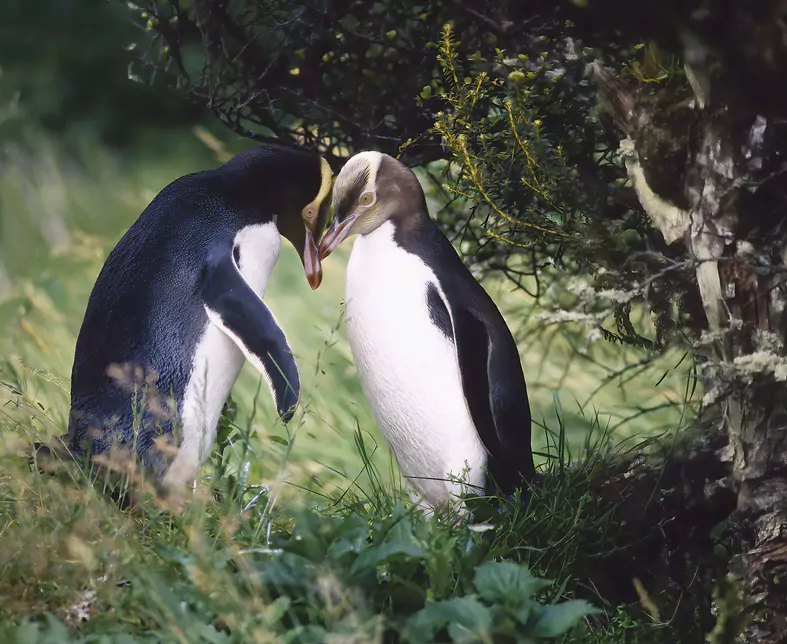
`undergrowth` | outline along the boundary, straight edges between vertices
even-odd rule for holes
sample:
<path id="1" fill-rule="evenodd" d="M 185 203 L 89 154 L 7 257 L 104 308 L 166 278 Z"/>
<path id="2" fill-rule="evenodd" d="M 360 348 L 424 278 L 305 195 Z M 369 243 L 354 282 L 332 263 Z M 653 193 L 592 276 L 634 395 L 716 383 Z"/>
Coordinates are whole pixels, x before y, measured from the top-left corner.
<path id="1" fill-rule="evenodd" d="M 540 487 L 510 499 L 483 497 L 467 499 L 472 516 L 441 513 L 427 517 L 413 505 L 404 489 L 385 480 L 368 456 L 373 448 L 359 429 L 355 445 L 367 471 L 364 487 L 353 481 L 336 497 L 326 494 L 317 505 L 276 507 L 276 491 L 228 476 L 227 454 L 236 459 L 244 437 L 232 433 L 233 406 L 226 406 L 222 432 L 209 469 L 214 474 L 202 482 L 181 514 L 175 513 L 143 486 L 136 485 L 131 509 L 121 510 L 105 490 L 70 464 L 61 463 L 53 472 L 39 473 L 28 464 L 30 442 L 22 431 L 4 433 L 0 487 L 0 607 L 5 641 L 14 642 L 354 642 L 427 642 L 648 641 L 628 637 L 627 632 L 645 634 L 649 627 L 595 598 L 596 608 L 576 595 L 593 596 L 580 583 L 589 558 L 601 556 L 607 546 L 613 518 L 590 510 L 591 487 L 610 462 L 625 456 L 626 448 L 615 447 L 598 424 L 576 459 L 568 447 L 564 427 L 548 434 Z M 18 405 L 37 408 L 18 391 Z"/>

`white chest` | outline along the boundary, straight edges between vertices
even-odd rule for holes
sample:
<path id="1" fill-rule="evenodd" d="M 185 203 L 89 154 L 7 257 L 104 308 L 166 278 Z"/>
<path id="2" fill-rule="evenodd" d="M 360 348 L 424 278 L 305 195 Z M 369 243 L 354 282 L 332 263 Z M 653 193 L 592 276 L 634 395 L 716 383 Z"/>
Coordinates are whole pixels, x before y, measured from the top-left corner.
<path id="1" fill-rule="evenodd" d="M 239 257 L 238 265 L 241 273 L 245 280 L 261 299 L 264 295 L 268 281 L 279 256 L 281 248 L 281 237 L 275 223 L 267 223 L 244 228 L 236 235 L 234 244 L 238 251 Z"/>
<path id="2" fill-rule="evenodd" d="M 244 357 L 241 351 L 225 333 L 211 322 L 206 322 L 204 331 L 196 347 L 191 374 L 180 407 L 180 420 L 183 438 L 178 453 L 167 474 L 166 483 L 174 487 L 184 485 L 195 479 L 201 465 L 210 454 L 221 410 L 228 397 L 244 363 Z M 281 246 L 281 238 L 274 223 L 245 227 L 236 236 L 234 243 L 235 254 L 240 272 L 244 280 L 262 300 L 270 275 L 277 261 Z"/>
<path id="3" fill-rule="evenodd" d="M 356 240 L 347 269 L 346 296 L 346 319 L 350 345 L 363 388 L 378 426 L 395 453 L 401 470 L 416 490 L 433 504 L 461 491 L 461 486 L 447 481 L 448 474 L 460 476 L 470 485 L 483 486 L 484 479 L 482 468 L 486 461 L 485 452 L 477 434 L 465 402 L 454 344 L 431 321 L 426 296 L 428 282 L 437 282 L 430 268 L 417 256 L 407 253 L 393 241 L 393 224 L 386 223 L 374 232 Z"/>

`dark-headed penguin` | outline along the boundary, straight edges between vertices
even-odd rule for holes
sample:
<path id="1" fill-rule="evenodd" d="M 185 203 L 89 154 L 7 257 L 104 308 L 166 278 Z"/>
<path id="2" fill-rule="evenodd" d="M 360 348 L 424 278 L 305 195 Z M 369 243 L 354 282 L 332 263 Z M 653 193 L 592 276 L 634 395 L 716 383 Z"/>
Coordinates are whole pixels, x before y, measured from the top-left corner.
<path id="1" fill-rule="evenodd" d="M 176 491 L 194 480 L 212 447 L 220 412 L 246 359 L 262 373 L 273 394 L 278 414 L 286 423 L 299 402 L 299 375 L 287 338 L 263 300 L 269 276 L 277 261 L 283 236 L 293 244 L 301 256 L 309 283 L 316 289 L 322 277 L 316 242 L 327 219 L 333 175 L 326 161 L 317 154 L 278 146 L 260 146 L 238 155 L 219 168 L 182 177 L 163 189 L 125 234 L 105 262 L 90 297 L 76 346 L 71 385 L 71 412 L 65 444 L 77 457 L 105 453 L 113 446 L 135 455 L 165 488 Z"/>
<path id="2" fill-rule="evenodd" d="M 352 157 L 337 176 L 333 192 L 334 221 L 320 243 L 320 259 L 326 257 L 347 237 L 357 234 L 347 268 L 345 293 L 346 321 L 352 354 L 374 418 L 395 455 L 403 475 L 430 506 L 438 506 L 466 491 L 481 493 L 489 482 L 488 473 L 506 495 L 534 475 L 530 438 L 531 417 L 525 383 L 516 345 L 500 311 L 462 262 L 448 240 L 429 217 L 424 193 L 413 171 L 390 156 L 375 152 L 363 152 Z"/>

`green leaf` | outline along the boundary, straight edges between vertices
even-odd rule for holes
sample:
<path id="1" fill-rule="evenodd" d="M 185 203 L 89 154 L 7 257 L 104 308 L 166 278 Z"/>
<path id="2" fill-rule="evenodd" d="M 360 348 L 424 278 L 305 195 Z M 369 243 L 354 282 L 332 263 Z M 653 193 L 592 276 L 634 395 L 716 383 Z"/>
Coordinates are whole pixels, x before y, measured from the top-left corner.
<path id="1" fill-rule="evenodd" d="M 481 597 L 489 602 L 512 603 L 518 603 L 528 599 L 541 590 L 551 585 L 550 581 L 534 577 L 525 566 L 510 562 L 487 562 L 479 567 L 476 571 L 475 580 L 475 587 Z"/>
<path id="2" fill-rule="evenodd" d="M 349 14 L 344 17 L 340 20 L 340 24 L 347 29 L 351 31 L 355 31 L 360 25 L 360 21 L 356 16 Z"/>
<path id="3" fill-rule="evenodd" d="M 328 554 L 328 558 L 335 562 L 346 556 L 353 555 L 358 555 L 363 552 L 369 547 L 368 528 L 365 524 L 359 526 L 351 525 L 346 521 L 338 528 L 347 528 L 344 530 L 338 529 L 334 532 L 335 537 L 334 541 L 329 545 Z"/>
<path id="4" fill-rule="evenodd" d="M 265 607 L 263 614 L 265 621 L 268 625 L 276 624 L 284 618 L 290 608 L 292 603 L 292 599 L 286 596 L 282 596 L 277 598 L 270 604 Z"/>
<path id="5" fill-rule="evenodd" d="M 516 70 L 511 72 L 508 76 L 508 80 L 512 83 L 516 85 L 521 84 L 525 79 L 525 73 L 520 70 Z"/>
<path id="6" fill-rule="evenodd" d="M 230 637 L 227 633 L 217 630 L 213 625 L 196 623 L 192 625 L 191 632 L 187 635 L 191 641 L 198 641 L 205 644 L 225 644 L 230 642 Z"/>
<path id="7" fill-rule="evenodd" d="M 20 644 L 36 644 L 39 639 L 39 629 L 37 624 L 31 620 L 24 620 L 15 630 L 12 642 Z"/>
<path id="8" fill-rule="evenodd" d="M 307 588 L 313 586 L 315 575 L 315 569 L 307 560 L 299 556 L 288 553 L 284 553 L 283 555 L 263 561 L 257 566 L 261 583 L 275 588 L 279 590 L 283 588 Z"/>
<path id="9" fill-rule="evenodd" d="M 561 603 L 542 606 L 540 610 L 533 611 L 538 617 L 531 625 L 530 633 L 533 637 L 544 638 L 553 638 L 561 636 L 578 624 L 582 617 L 599 612 L 584 600 L 570 600 Z"/>
<path id="10" fill-rule="evenodd" d="M 32 620 L 24 622 L 16 630 L 14 641 L 19 644 L 62 644 L 72 641 L 68 628 L 54 616 L 48 613 L 44 616 L 46 624 L 33 622 Z"/>
<path id="11" fill-rule="evenodd" d="M 271 435 L 270 438 L 271 441 L 284 446 L 286 446 L 290 443 L 287 440 L 279 436 L 275 435 Z"/>
<path id="12" fill-rule="evenodd" d="M 374 58 L 378 57 L 382 54 L 384 50 L 384 46 L 378 43 L 374 43 L 369 46 L 366 52 L 366 58 Z"/>
<path id="13" fill-rule="evenodd" d="M 406 641 L 416 643 L 433 641 L 436 634 L 444 628 L 448 627 L 449 633 L 454 642 L 478 642 L 483 634 L 488 634 L 492 624 L 492 616 L 490 609 L 472 597 L 460 597 L 430 604 L 423 608 L 408 621 Z"/>
<path id="14" fill-rule="evenodd" d="M 396 539 L 379 545 L 371 545 L 365 549 L 353 563 L 350 568 L 350 572 L 353 576 L 368 572 L 380 565 L 398 557 L 421 559 L 427 557 L 428 553 L 416 543 L 402 539 Z"/>

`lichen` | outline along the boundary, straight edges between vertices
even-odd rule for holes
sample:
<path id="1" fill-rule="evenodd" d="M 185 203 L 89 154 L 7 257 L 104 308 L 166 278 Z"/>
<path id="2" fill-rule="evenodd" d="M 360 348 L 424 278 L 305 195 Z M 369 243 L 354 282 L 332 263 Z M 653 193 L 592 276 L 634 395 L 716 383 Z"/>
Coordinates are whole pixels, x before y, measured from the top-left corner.
<path id="1" fill-rule="evenodd" d="M 722 363 L 721 369 L 725 379 L 745 382 L 745 384 L 751 384 L 756 376 L 765 375 L 770 375 L 778 382 L 787 381 L 787 358 L 770 351 L 764 351 L 760 350 L 753 353 L 736 357 L 732 362 Z"/>
<path id="2" fill-rule="evenodd" d="M 758 350 L 766 352 L 781 354 L 783 353 L 784 345 L 783 340 L 775 333 L 771 331 L 762 329 L 756 329 L 754 334 L 753 341 Z"/>
<path id="3" fill-rule="evenodd" d="M 630 301 L 640 293 L 639 289 L 635 287 L 631 290 L 613 289 L 607 289 L 597 290 L 590 284 L 578 278 L 572 278 L 566 285 L 566 290 L 581 299 L 585 303 L 594 303 L 600 300 L 606 300 L 617 303 L 625 303 Z"/>
<path id="4" fill-rule="evenodd" d="M 577 323 L 595 326 L 599 325 L 605 316 L 605 314 L 591 313 L 586 313 L 579 311 L 573 311 L 561 309 L 537 314 L 533 317 L 537 322 L 542 322 L 546 324 Z"/>

